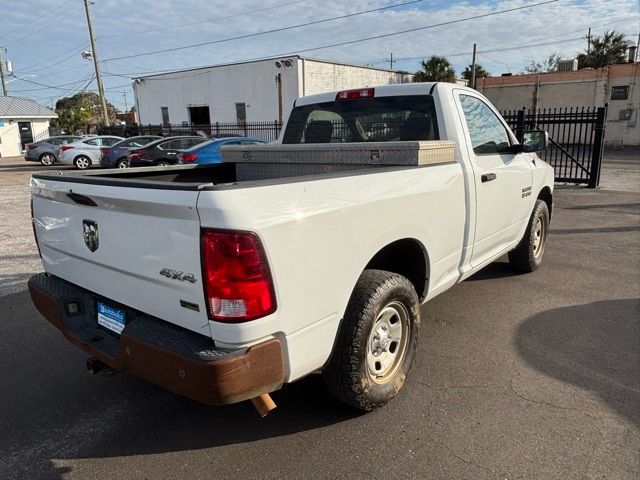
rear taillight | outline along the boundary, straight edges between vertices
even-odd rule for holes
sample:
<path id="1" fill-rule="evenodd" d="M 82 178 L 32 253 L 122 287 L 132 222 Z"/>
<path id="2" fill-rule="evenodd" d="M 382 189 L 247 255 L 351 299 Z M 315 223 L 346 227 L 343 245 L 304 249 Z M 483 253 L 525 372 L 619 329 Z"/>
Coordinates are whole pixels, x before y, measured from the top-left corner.
<path id="1" fill-rule="evenodd" d="M 27 148 L 30 150 L 38 148 L 38 145 L 34 144 L 29 144 L 28 143 Z"/>
<path id="2" fill-rule="evenodd" d="M 209 318 L 216 321 L 229 322 L 240 322 L 257 319 L 273 313 L 277 308 L 271 274 L 263 247 L 257 235 L 250 232 L 224 231 L 204 229 L 202 233 L 201 251 L 204 289 Z"/>
<path id="3" fill-rule="evenodd" d="M 100 151 L 102 156 L 105 156 L 109 154 L 110 150 L 109 148 L 101 148 Z"/>
<path id="4" fill-rule="evenodd" d="M 74 148 L 73 146 L 65 145 L 64 145 L 60 147 L 61 152 L 62 151 L 66 151 Z"/>
<path id="5" fill-rule="evenodd" d="M 31 213 L 31 219 L 33 232 L 36 245 L 40 258 L 42 258 L 42 256 L 38 241 L 36 228 L 35 221 L 33 206 L 33 198 L 32 198 L 30 203 Z"/>
<path id="6" fill-rule="evenodd" d="M 179 160 L 185 162 L 193 162 L 197 160 L 198 156 L 197 154 L 193 153 L 179 153 L 178 156 Z"/>
<path id="7" fill-rule="evenodd" d="M 360 89 L 349 90 L 338 92 L 335 99 L 338 100 L 343 100 L 373 97 L 375 92 L 375 88 L 366 88 Z"/>

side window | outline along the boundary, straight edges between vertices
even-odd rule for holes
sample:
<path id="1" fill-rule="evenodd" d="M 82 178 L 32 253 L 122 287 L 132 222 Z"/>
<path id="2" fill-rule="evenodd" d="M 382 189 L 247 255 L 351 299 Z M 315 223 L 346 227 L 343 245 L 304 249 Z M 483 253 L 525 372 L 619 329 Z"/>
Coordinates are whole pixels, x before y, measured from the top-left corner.
<path id="1" fill-rule="evenodd" d="M 94 146 L 98 146 L 102 145 L 101 139 L 95 138 L 93 139 L 87 140 L 82 143 L 86 143 L 84 144 Z"/>
<path id="2" fill-rule="evenodd" d="M 166 150 L 170 148 L 170 145 L 171 141 L 167 141 L 160 143 L 155 147 L 161 150 Z"/>
<path id="3" fill-rule="evenodd" d="M 201 143 L 207 139 L 185 139 L 182 147 L 180 148 L 186 149 L 190 148 Z"/>
<path id="4" fill-rule="evenodd" d="M 115 138 L 104 138 L 106 139 L 102 139 L 102 144 L 106 146 L 110 146 L 114 145 L 120 141 L 122 140 Z"/>
<path id="5" fill-rule="evenodd" d="M 184 144 L 182 139 L 175 139 L 163 144 L 163 148 L 165 149 L 174 150 L 182 149 Z"/>
<path id="6" fill-rule="evenodd" d="M 510 147 L 510 138 L 505 127 L 496 114 L 490 108 L 486 103 L 479 99 L 468 95 L 460 95 L 460 101 L 469 133 L 474 153 L 478 155 L 487 154 L 498 153 Z"/>
<path id="7" fill-rule="evenodd" d="M 64 140 L 65 139 L 58 138 L 56 139 L 48 139 L 47 142 L 54 145 L 62 145 Z"/>

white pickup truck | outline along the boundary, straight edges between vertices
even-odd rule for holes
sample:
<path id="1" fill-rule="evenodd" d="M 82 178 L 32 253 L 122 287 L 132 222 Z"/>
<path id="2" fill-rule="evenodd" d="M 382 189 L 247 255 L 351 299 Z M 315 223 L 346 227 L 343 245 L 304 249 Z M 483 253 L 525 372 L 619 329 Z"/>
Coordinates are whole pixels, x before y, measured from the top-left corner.
<path id="1" fill-rule="evenodd" d="M 129 371 L 173 391 L 212 405 L 259 398 L 311 373 L 322 372 L 329 390 L 339 399 L 359 409 L 371 410 L 393 399 L 404 383 L 415 356 L 422 305 L 506 253 L 514 268 L 524 271 L 536 270 L 543 256 L 553 202 L 554 171 L 534 153 L 547 147 L 546 132 L 524 131 L 521 144 L 489 101 L 472 89 L 445 83 L 412 83 L 321 94 L 297 99 L 278 144 L 263 147 L 291 153 L 296 169 L 278 169 L 250 158 L 262 147 L 246 147 L 246 163 L 225 161 L 216 165 L 34 174 L 32 181 L 33 226 L 45 272 L 30 278 L 29 289 L 36 308 L 73 343 L 90 354 L 89 370 L 104 368 Z M 385 165 L 385 142 L 397 149 L 403 145 L 449 145 L 449 158 L 406 165 Z M 350 160 L 349 148 L 368 149 L 368 141 L 377 143 L 368 164 Z M 308 156 L 316 147 L 320 159 L 308 165 L 294 159 L 296 151 Z M 332 165 L 322 163 L 322 152 L 333 155 Z M 343 153 L 343 162 L 335 162 L 335 153 Z"/>

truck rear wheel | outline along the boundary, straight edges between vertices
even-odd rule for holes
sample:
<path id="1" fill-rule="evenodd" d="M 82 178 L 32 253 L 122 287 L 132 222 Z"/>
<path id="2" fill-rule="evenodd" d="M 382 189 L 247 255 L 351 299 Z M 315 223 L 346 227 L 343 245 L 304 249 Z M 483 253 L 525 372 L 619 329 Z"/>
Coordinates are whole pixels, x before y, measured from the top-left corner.
<path id="1" fill-rule="evenodd" d="M 549 226 L 549 211 L 546 203 L 542 200 L 538 199 L 522 239 L 515 249 L 509 252 L 508 256 L 511 266 L 516 269 L 523 272 L 531 272 L 535 270 L 540 266 L 544 254 Z"/>
<path id="2" fill-rule="evenodd" d="M 418 296 L 412 283 L 402 275 L 382 270 L 365 270 L 359 279 L 350 300 L 329 362 L 323 372 L 327 388 L 338 399 L 361 410 L 370 411 L 382 406 L 394 398 L 404 384 L 415 357 L 420 320 L 420 305 Z"/>

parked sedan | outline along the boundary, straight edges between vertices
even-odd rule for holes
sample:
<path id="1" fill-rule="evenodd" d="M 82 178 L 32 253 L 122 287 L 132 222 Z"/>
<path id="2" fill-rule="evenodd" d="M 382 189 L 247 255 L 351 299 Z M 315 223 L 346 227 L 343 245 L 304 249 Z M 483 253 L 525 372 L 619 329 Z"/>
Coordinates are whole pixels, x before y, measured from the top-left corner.
<path id="1" fill-rule="evenodd" d="M 224 145 L 252 145 L 268 143 L 258 139 L 242 137 L 231 137 L 227 138 L 210 140 L 179 153 L 178 158 L 179 163 L 190 163 L 203 164 L 220 163 L 222 158 L 220 147 Z"/>
<path id="2" fill-rule="evenodd" d="M 128 168 L 128 162 L 127 155 L 130 150 L 143 147 L 152 142 L 164 138 L 159 136 L 134 136 L 121 141 L 110 147 L 105 147 L 101 148 L 102 155 L 100 159 L 101 166 L 105 168 Z"/>
<path id="3" fill-rule="evenodd" d="M 28 144 L 24 155 L 25 161 L 35 161 L 40 163 L 45 166 L 49 166 L 53 164 L 57 161 L 60 146 L 77 141 L 81 138 L 80 136 L 64 135 L 59 136 L 54 136 L 44 140 Z"/>
<path id="4" fill-rule="evenodd" d="M 58 159 L 59 163 L 74 165 L 79 169 L 83 170 L 88 168 L 94 164 L 99 164 L 101 155 L 101 147 L 107 147 L 112 146 L 124 139 L 122 137 L 110 136 L 95 136 L 84 138 L 60 147 L 60 152 Z"/>
<path id="5" fill-rule="evenodd" d="M 130 151 L 128 155 L 129 167 L 160 166 L 166 166 L 178 163 L 177 155 L 181 150 L 185 150 L 209 140 L 207 138 L 199 136 L 176 136 L 161 139 L 151 143 L 141 148 Z"/>

